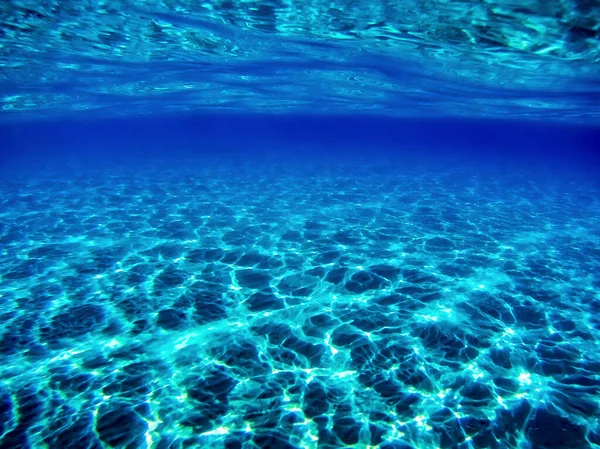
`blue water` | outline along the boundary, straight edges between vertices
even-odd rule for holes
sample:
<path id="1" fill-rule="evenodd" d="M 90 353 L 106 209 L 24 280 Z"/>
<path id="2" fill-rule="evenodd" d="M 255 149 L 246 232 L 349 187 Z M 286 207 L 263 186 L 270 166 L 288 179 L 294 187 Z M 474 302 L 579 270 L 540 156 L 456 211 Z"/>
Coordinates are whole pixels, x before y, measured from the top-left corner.
<path id="1" fill-rule="evenodd" d="M 20 0 L 0 3 L 0 449 L 358 448 L 363 449 L 591 449 L 600 447 L 600 38 L 600 5 L 583 1 L 511 2 L 363 2 L 359 1 L 245 2 L 138 1 L 32 2 Z"/>

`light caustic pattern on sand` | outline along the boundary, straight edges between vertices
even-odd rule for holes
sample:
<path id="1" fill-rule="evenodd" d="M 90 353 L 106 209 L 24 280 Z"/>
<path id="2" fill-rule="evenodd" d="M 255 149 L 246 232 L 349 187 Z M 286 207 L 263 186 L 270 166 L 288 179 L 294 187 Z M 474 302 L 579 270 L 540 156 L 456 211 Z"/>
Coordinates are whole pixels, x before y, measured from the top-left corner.
<path id="1" fill-rule="evenodd" d="M 586 448 L 599 443 L 600 352 L 598 348 L 600 267 L 598 190 L 568 181 L 534 181 L 514 175 L 477 176 L 454 173 L 398 175 L 378 171 L 297 173 L 290 169 L 257 170 L 223 167 L 184 172 L 174 170 L 106 173 L 51 180 L 6 181 L 0 187 L 1 338 L 0 434 L 2 447 L 170 448 L 193 447 L 293 448 L 379 447 L 383 448 L 520 447 L 526 439 L 536 448 Z"/>

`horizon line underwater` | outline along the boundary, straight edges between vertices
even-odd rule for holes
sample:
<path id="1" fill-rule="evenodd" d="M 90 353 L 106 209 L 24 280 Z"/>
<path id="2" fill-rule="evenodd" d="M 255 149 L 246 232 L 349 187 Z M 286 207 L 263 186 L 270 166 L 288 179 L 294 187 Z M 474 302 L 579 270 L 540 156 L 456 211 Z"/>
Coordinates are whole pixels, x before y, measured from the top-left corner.
<path id="1" fill-rule="evenodd" d="M 600 449 L 600 3 L 588 0 L 424 0 L 419 2 L 378 0 L 114 0 L 56 1 L 13 0 L 0 2 L 0 449 Z"/>

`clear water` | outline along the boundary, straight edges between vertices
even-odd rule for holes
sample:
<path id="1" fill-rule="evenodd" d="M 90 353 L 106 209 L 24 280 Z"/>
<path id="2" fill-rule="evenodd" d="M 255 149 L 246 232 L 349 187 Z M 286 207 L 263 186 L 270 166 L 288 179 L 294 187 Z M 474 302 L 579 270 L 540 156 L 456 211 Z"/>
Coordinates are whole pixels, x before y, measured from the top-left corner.
<path id="1" fill-rule="evenodd" d="M 0 49 L 2 108 L 13 119 L 87 113 L 106 116 L 206 110 L 279 113 L 341 113 L 364 112 L 404 117 L 463 116 L 552 119 L 597 123 L 600 113 L 600 4 L 592 0 L 498 1 L 448 0 L 406 1 L 337 0 L 323 1 L 254 1 L 124 0 L 71 2 L 14 0 L 0 4 Z"/>
<path id="2" fill-rule="evenodd" d="M 597 449 L 600 445 L 600 257 L 599 4 L 581 1 L 517 2 L 275 2 L 90 1 L 75 3 L 10 1 L 0 5 L 0 449 L 196 449 L 329 449 L 349 447 L 363 449 Z"/>

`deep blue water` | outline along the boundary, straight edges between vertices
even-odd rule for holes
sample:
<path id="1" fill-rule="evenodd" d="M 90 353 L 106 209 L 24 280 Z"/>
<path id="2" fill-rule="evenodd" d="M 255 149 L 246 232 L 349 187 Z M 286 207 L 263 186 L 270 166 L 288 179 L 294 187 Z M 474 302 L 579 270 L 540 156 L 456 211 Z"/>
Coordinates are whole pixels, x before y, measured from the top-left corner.
<path id="1" fill-rule="evenodd" d="M 599 6 L 593 2 L 395 2 L 114 1 L 74 3 L 11 1 L 0 6 L 0 449 L 360 448 L 401 449 L 591 449 L 600 447 L 600 247 Z"/>

